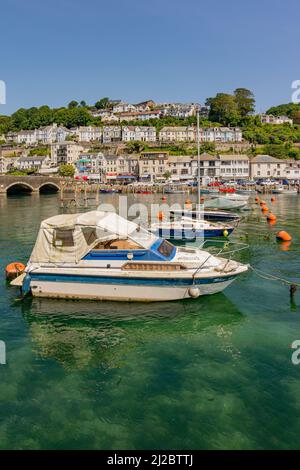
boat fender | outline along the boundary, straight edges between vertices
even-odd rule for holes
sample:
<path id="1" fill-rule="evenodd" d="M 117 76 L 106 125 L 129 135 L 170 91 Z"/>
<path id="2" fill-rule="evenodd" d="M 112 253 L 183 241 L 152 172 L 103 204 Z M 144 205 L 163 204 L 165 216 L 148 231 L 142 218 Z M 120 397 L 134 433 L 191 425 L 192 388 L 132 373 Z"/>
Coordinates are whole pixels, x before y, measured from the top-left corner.
<path id="1" fill-rule="evenodd" d="M 199 297 L 200 295 L 200 291 L 198 287 L 194 286 L 193 286 L 188 289 L 188 293 L 190 297 L 195 299 Z"/>
<path id="2" fill-rule="evenodd" d="M 223 232 L 223 236 L 226 237 L 228 237 L 229 234 L 227 230 L 225 229 Z"/>
<path id="3" fill-rule="evenodd" d="M 19 262 L 14 262 L 6 266 L 6 270 L 5 271 L 7 280 L 13 280 L 25 271 L 25 265 Z"/>

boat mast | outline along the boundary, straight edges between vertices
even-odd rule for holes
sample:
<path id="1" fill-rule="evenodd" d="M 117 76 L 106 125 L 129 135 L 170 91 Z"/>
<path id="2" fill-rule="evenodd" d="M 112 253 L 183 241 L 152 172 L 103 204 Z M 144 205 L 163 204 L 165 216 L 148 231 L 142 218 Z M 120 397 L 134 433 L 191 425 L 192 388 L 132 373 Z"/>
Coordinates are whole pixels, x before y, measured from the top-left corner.
<path id="1" fill-rule="evenodd" d="M 198 175 L 197 183 L 198 195 L 198 204 L 197 210 L 201 211 L 200 210 L 201 197 L 200 192 L 200 134 L 199 125 L 200 127 L 199 118 L 199 109 L 197 112 L 197 157 Z"/>

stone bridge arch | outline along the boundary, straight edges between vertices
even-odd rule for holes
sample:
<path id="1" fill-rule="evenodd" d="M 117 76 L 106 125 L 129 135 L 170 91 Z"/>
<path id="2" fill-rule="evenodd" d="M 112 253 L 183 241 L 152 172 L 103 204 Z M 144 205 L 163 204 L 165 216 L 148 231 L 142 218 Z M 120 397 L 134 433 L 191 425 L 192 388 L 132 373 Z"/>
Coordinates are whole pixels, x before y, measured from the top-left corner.
<path id="1" fill-rule="evenodd" d="M 29 184 L 26 182 L 14 182 L 12 183 L 6 187 L 6 192 L 7 194 L 20 193 L 32 193 L 34 190 L 33 186 Z"/>
<path id="2" fill-rule="evenodd" d="M 38 189 L 40 193 L 47 192 L 57 192 L 60 190 L 60 186 L 53 182 L 49 181 L 40 185 Z"/>

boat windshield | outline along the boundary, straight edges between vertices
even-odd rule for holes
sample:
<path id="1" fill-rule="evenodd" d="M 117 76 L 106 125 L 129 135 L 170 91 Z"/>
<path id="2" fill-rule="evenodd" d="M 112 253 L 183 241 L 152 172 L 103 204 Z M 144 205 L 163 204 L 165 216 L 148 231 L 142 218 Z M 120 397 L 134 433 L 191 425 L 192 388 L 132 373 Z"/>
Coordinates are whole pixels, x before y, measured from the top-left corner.
<path id="1" fill-rule="evenodd" d="M 161 244 L 159 246 L 157 250 L 158 252 L 167 258 L 169 258 L 172 254 L 174 249 L 175 249 L 174 245 L 173 245 L 166 240 L 163 240 Z"/>

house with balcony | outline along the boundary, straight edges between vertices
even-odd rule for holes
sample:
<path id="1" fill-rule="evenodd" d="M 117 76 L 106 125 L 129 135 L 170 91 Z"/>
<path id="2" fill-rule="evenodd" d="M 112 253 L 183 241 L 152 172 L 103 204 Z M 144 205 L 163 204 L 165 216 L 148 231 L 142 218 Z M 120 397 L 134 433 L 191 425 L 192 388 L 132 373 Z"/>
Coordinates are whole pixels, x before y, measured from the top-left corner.
<path id="1" fill-rule="evenodd" d="M 167 163 L 169 172 L 171 176 L 170 177 L 174 182 L 176 181 L 185 182 L 193 179 L 192 174 L 192 156 L 168 156 Z"/>
<path id="2" fill-rule="evenodd" d="M 218 181 L 220 178 L 220 162 L 219 158 L 215 155 L 211 155 L 207 153 L 200 154 L 200 183 L 205 185 L 211 182 Z M 198 179 L 198 156 L 193 156 L 191 163 L 191 176 L 194 181 Z"/>
<path id="3" fill-rule="evenodd" d="M 161 157 L 153 156 L 149 156 L 141 155 L 138 162 L 139 170 L 139 177 L 140 181 L 148 182 L 163 181 L 166 179 L 166 175 L 169 171 L 168 160 L 168 156 L 159 156 Z"/>
<path id="4" fill-rule="evenodd" d="M 79 158 L 76 162 L 77 175 L 82 176 L 86 176 L 90 179 L 96 180 L 100 182 L 105 182 L 106 164 L 106 160 L 102 152 L 95 153 L 89 152 L 84 152 L 80 154 Z"/>
<path id="5" fill-rule="evenodd" d="M 275 116 L 271 114 L 262 114 L 258 117 L 260 117 L 260 121 L 264 124 L 280 125 L 285 124 L 293 125 L 293 119 L 292 119 L 287 116 Z"/>
<path id="6" fill-rule="evenodd" d="M 36 130 L 36 136 L 37 142 L 39 142 L 45 144 L 50 144 L 56 142 L 64 142 L 68 136 L 72 135 L 72 132 L 68 129 L 63 126 L 58 126 L 55 122 L 51 125 L 42 127 Z"/>
<path id="7" fill-rule="evenodd" d="M 80 153 L 84 151 L 84 147 L 75 142 L 69 141 L 64 142 L 56 143 L 51 145 L 51 165 L 56 166 L 63 164 L 74 164 L 78 160 Z"/>
<path id="8" fill-rule="evenodd" d="M 79 142 L 83 142 L 100 141 L 102 138 L 102 129 L 101 127 L 91 126 L 81 126 L 76 129 L 76 135 L 78 136 L 78 140 Z"/>
<path id="9" fill-rule="evenodd" d="M 149 126 L 124 126 L 122 129 L 122 141 L 126 142 L 133 141 L 135 141 L 156 142 L 156 131 L 155 127 Z"/>
<path id="10" fill-rule="evenodd" d="M 209 127 L 207 128 L 200 128 L 199 132 L 199 136 L 200 142 L 220 142 L 224 143 L 237 142 L 242 142 L 242 133 L 240 128 L 236 127 Z"/>
<path id="11" fill-rule="evenodd" d="M 231 155 L 219 155 L 220 163 L 220 175 L 221 179 L 226 179 L 230 180 L 235 179 L 249 179 L 250 175 L 250 161 L 248 155 L 236 154 Z"/>
<path id="12" fill-rule="evenodd" d="M 168 142 L 196 142 L 196 128 L 193 126 L 166 126 L 161 129 L 159 133 L 159 141 L 167 143 Z"/>

